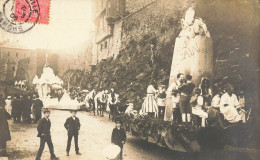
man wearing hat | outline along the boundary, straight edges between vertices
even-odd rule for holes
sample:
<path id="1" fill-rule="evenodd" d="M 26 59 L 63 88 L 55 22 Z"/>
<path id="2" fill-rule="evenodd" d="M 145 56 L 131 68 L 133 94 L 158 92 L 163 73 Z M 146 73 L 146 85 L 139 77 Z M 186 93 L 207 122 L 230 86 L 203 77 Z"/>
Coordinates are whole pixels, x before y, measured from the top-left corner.
<path id="1" fill-rule="evenodd" d="M 79 151 L 78 142 L 78 138 L 80 127 L 81 126 L 80 123 L 78 116 L 77 118 L 76 115 L 77 111 L 76 110 L 72 110 L 71 113 L 72 116 L 68 118 L 67 119 L 64 125 L 65 128 L 67 129 L 68 133 L 67 150 L 66 148 L 67 156 L 69 156 L 69 152 L 70 150 L 72 137 L 74 137 L 75 149 L 77 155 L 81 155 L 81 153 Z"/>
<path id="2" fill-rule="evenodd" d="M 37 155 L 36 160 L 40 160 L 43 150 L 44 150 L 45 142 L 47 143 L 50 151 L 51 157 L 52 160 L 57 159 L 58 159 L 54 153 L 54 149 L 51 137 L 50 131 L 51 123 L 49 118 L 50 114 L 50 111 L 47 109 L 45 109 L 44 112 L 44 117 L 39 121 L 37 129 L 38 130 L 38 134 L 37 137 L 40 137 L 40 146 Z"/>
<path id="3" fill-rule="evenodd" d="M 116 126 L 113 130 L 112 132 L 111 143 L 117 145 L 121 148 L 120 156 L 120 160 L 124 159 L 123 158 L 123 145 L 125 144 L 126 138 L 126 133 L 122 127 L 121 129 L 121 124 L 123 123 L 119 120 L 115 120 Z"/>
<path id="4" fill-rule="evenodd" d="M 21 105 L 20 96 L 18 95 L 16 95 L 11 102 L 12 108 L 12 115 L 14 123 L 20 123 L 21 121 L 21 117 L 22 109 Z"/>
<path id="5" fill-rule="evenodd" d="M 35 123 L 36 123 L 41 119 L 42 115 L 41 114 L 41 110 L 43 106 L 43 102 L 39 99 L 39 95 L 35 95 L 37 96 L 34 96 L 34 99 L 32 105 L 33 105 L 33 109 L 35 113 Z"/>

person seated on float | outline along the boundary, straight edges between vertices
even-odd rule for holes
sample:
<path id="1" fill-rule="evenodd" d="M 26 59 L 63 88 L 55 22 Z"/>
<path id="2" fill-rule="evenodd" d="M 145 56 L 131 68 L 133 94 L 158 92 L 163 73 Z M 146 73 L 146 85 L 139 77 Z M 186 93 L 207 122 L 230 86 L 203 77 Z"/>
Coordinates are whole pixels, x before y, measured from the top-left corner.
<path id="1" fill-rule="evenodd" d="M 221 88 L 216 90 L 218 91 L 217 92 L 214 96 L 211 101 L 211 105 L 213 108 L 218 110 L 219 112 L 220 105 L 221 97 L 223 94 L 223 92 Z"/>
<path id="2" fill-rule="evenodd" d="M 208 118 L 208 113 L 203 110 L 206 110 L 202 108 L 204 108 L 204 104 L 205 104 L 203 96 L 201 94 L 201 90 L 198 88 L 196 88 L 195 91 L 195 95 L 192 96 L 190 100 L 190 103 L 192 107 L 192 114 L 195 115 L 200 116 L 198 117 L 202 118 L 201 125 L 203 127 L 205 127 L 206 123 L 206 118 Z"/>
<path id="3" fill-rule="evenodd" d="M 147 114 L 151 116 L 152 117 L 158 117 L 158 108 L 157 104 L 155 100 L 155 95 L 156 95 L 158 91 L 155 89 L 153 85 L 149 85 L 147 88 L 147 95 L 144 99 L 144 101 L 142 105 L 142 107 L 140 111 L 140 114 L 145 113 L 149 113 Z"/>
<path id="4" fill-rule="evenodd" d="M 238 111 L 240 108 L 239 102 L 236 95 L 234 93 L 234 89 L 233 87 L 229 82 L 226 86 L 226 93 L 225 93 L 221 96 L 220 107 L 220 112 L 224 115 L 224 119 L 231 123 L 235 123 L 241 121 L 243 117 L 244 119 L 245 114 L 239 114 Z"/>
<path id="5" fill-rule="evenodd" d="M 127 114 L 137 116 L 138 115 L 138 111 L 134 109 L 134 107 L 133 103 L 130 103 L 126 105 L 128 106 L 126 110 L 125 109 L 125 114 Z"/>

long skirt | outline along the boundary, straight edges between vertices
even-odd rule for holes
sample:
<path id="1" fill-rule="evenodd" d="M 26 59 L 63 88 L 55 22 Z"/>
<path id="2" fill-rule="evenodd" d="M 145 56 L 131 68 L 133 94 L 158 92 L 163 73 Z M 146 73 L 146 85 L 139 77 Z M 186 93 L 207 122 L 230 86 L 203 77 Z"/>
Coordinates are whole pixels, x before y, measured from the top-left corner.
<path id="1" fill-rule="evenodd" d="M 179 104 L 179 95 L 175 96 L 173 96 L 166 98 L 165 103 L 166 106 L 165 109 L 164 121 L 169 121 L 173 120 L 173 115 L 174 109 L 178 108 L 177 107 L 178 102 Z"/>
<path id="2" fill-rule="evenodd" d="M 147 95 L 147 96 L 144 101 L 142 105 L 142 112 L 145 113 L 155 113 L 155 116 L 158 117 L 158 108 L 157 104 L 153 95 Z"/>
<path id="3" fill-rule="evenodd" d="M 166 105 L 165 110 L 164 121 L 171 121 L 173 118 L 173 105 L 177 105 L 174 103 L 173 102 L 171 98 L 167 98 L 165 101 Z"/>

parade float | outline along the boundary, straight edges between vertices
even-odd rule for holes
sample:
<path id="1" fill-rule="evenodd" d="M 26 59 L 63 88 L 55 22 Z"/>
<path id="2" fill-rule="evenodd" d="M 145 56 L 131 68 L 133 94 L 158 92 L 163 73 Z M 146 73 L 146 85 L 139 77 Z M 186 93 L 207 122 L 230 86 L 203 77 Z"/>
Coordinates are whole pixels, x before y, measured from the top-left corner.
<path id="1" fill-rule="evenodd" d="M 136 112 L 123 114 L 117 117 L 123 121 L 123 125 L 127 132 L 134 136 L 139 137 L 152 143 L 169 148 L 171 150 L 186 152 L 192 152 L 210 150 L 221 150 L 228 146 L 244 148 L 248 148 L 254 136 L 256 136 L 254 128 L 249 123 L 221 124 L 216 121 L 208 119 L 208 123 L 206 127 L 202 127 L 194 124 L 193 120 L 191 124 L 179 124 L 172 121 L 166 121 L 149 116 L 145 114 L 140 115 Z M 204 21 L 200 18 L 195 18 L 195 11 L 190 7 L 185 14 L 185 18 L 181 20 L 182 24 L 182 29 L 179 35 L 176 39 L 175 44 L 170 75 L 169 84 L 175 81 L 178 73 L 192 74 L 194 83 L 197 85 L 202 77 L 208 77 L 211 81 L 213 72 L 213 43 Z M 166 105 L 172 105 L 169 95 L 166 101 Z M 216 114 L 212 112 L 208 114 Z"/>
<path id="2" fill-rule="evenodd" d="M 72 100 L 67 91 L 62 87 L 63 85 L 63 81 L 56 75 L 54 73 L 53 69 L 48 65 L 47 60 L 47 54 L 46 56 L 46 62 L 43 68 L 43 72 L 40 77 L 39 79 L 37 75 L 35 75 L 35 76 L 32 83 L 34 85 L 39 97 L 43 102 L 44 108 L 48 108 L 64 110 L 76 110 L 80 109 L 80 103 L 76 100 Z M 53 92 L 55 96 L 51 96 Z M 59 96 L 61 97 L 59 100 Z"/>

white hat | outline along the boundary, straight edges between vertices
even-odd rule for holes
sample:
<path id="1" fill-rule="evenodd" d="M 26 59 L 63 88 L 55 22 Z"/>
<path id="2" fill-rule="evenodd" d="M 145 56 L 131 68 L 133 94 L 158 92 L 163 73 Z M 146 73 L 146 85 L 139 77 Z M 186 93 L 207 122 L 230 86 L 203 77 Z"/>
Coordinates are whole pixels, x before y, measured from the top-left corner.
<path id="1" fill-rule="evenodd" d="M 8 99 L 12 97 L 10 96 L 7 97 Z"/>

